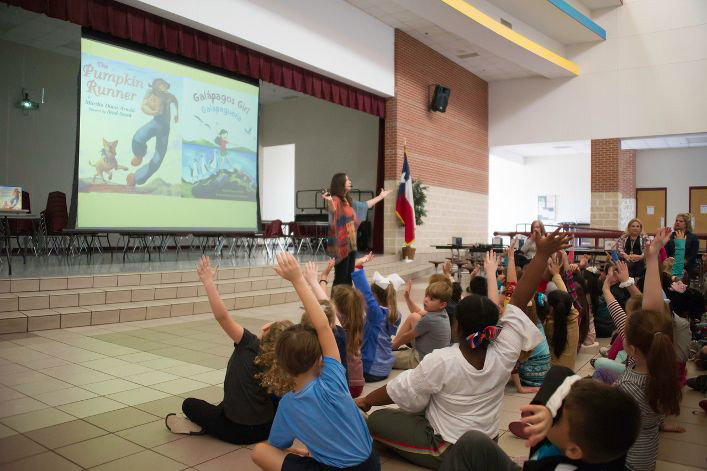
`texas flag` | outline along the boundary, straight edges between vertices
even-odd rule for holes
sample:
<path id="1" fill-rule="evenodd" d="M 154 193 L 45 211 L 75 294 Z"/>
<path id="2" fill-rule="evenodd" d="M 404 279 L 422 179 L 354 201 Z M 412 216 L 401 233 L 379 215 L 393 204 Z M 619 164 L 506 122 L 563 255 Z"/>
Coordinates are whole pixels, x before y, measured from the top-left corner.
<path id="1" fill-rule="evenodd" d="M 415 236 L 415 218 L 413 196 L 412 180 L 410 170 L 406 153 L 404 151 L 404 162 L 400 181 L 396 206 L 396 213 L 405 228 L 405 242 L 406 246 L 410 246 L 414 242 Z"/>

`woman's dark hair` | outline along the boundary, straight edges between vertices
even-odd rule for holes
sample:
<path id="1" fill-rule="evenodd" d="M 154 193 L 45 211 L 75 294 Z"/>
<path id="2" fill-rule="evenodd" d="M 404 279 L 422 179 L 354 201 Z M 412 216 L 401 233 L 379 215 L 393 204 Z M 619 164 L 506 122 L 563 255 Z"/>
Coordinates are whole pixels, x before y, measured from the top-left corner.
<path id="1" fill-rule="evenodd" d="M 450 298 L 450 301 L 457 303 L 461 300 L 462 292 L 462 288 L 460 283 L 459 282 L 455 282 L 453 283 L 452 284 L 452 294 Z"/>
<path id="2" fill-rule="evenodd" d="M 350 205 L 352 205 L 352 200 L 350 194 L 346 190 L 346 183 L 347 177 L 345 173 L 335 173 L 332 178 L 329 191 L 332 196 L 336 196 L 340 198 L 342 202 L 345 201 Z"/>
<path id="3" fill-rule="evenodd" d="M 572 306 L 572 301 L 569 294 L 560 290 L 554 290 L 548 294 L 548 303 L 552 310 L 553 327 L 552 344 L 551 348 L 558 359 L 566 348 L 568 334 L 567 329 L 568 325 L 567 320 L 570 314 Z"/>
<path id="4" fill-rule="evenodd" d="M 469 284 L 468 291 L 469 293 L 481 296 L 487 296 L 488 292 L 488 282 L 486 278 L 481 276 L 476 276 L 471 279 Z"/>
<path id="5" fill-rule="evenodd" d="M 578 299 L 579 306 L 581 307 L 580 314 L 581 318 L 580 320 L 579 345 L 583 344 L 589 332 L 589 310 L 590 308 L 588 300 L 587 291 L 588 291 L 587 282 L 582 272 L 575 272 L 573 276 L 574 277 L 576 294 Z"/>
<path id="6" fill-rule="evenodd" d="M 470 335 L 479 331 L 488 326 L 496 325 L 499 319 L 499 307 L 487 297 L 472 294 L 462 299 L 457 305 L 455 315 L 457 326 L 457 339 L 461 345 L 466 345 L 466 338 Z M 483 347 L 489 342 L 485 340 L 482 344 Z"/>

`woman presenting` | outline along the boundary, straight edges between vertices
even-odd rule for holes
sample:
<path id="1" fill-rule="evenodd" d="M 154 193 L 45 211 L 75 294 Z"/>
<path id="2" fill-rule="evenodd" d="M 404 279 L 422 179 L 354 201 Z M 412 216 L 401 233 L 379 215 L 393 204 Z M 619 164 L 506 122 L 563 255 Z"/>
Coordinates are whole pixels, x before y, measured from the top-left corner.
<path id="1" fill-rule="evenodd" d="M 358 202 L 354 203 L 351 198 L 350 191 L 352 186 L 351 181 L 345 173 L 337 173 L 332 178 L 329 190 L 324 192 L 322 196 L 327 203 L 330 215 L 329 222 L 329 234 L 327 244 L 327 250 L 329 254 L 335 261 L 335 276 L 333 284 L 352 284 L 351 275 L 355 268 L 357 251 L 356 232 L 358 225 L 357 219 L 364 217 L 363 204 L 367 205 L 366 210 L 372 207 L 391 192 L 384 190 L 376 197 L 362 204 Z"/>

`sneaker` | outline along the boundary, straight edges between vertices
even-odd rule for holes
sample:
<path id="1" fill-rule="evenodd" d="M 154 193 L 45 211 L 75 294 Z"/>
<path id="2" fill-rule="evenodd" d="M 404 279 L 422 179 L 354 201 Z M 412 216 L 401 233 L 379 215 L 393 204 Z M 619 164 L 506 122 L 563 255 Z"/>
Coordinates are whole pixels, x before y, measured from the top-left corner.
<path id="1" fill-rule="evenodd" d="M 601 356 L 606 358 L 608 356 L 609 348 L 610 347 L 603 347 L 599 348 L 599 353 Z"/>
<path id="2" fill-rule="evenodd" d="M 137 166 L 141 165 L 143 158 L 143 157 L 134 156 L 131 161 L 132 166 L 138 167 Z"/>
<path id="3" fill-rule="evenodd" d="M 169 413 L 165 418 L 165 423 L 166 427 L 170 432 L 178 434 L 195 435 L 202 435 L 206 433 L 202 427 L 188 419 L 187 417 L 173 413 Z"/>

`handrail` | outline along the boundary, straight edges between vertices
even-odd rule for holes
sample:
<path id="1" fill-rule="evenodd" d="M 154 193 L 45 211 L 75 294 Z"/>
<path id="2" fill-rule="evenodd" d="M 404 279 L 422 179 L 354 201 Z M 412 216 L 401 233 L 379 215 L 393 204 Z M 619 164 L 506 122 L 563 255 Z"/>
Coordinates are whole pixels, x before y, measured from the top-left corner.
<path id="1" fill-rule="evenodd" d="M 296 208 L 299 212 L 303 212 L 307 210 L 318 210 L 320 214 L 324 213 L 327 209 L 322 197 L 321 199 L 322 189 L 314 189 L 312 190 L 298 190 L 296 193 Z M 366 201 L 373 198 L 375 196 L 373 191 L 367 190 L 351 189 L 350 192 L 352 199 L 360 201 Z M 300 204 L 300 194 L 305 194 L 310 192 L 314 206 L 308 206 L 305 204 Z"/>
<path id="2" fill-rule="evenodd" d="M 610 230 L 598 231 L 592 230 L 594 231 L 570 231 L 576 238 L 617 238 L 621 236 L 624 232 L 619 230 Z M 495 236 L 505 236 L 514 237 L 518 235 L 530 236 L 531 232 L 509 231 L 511 232 L 496 231 L 492 234 Z"/>

